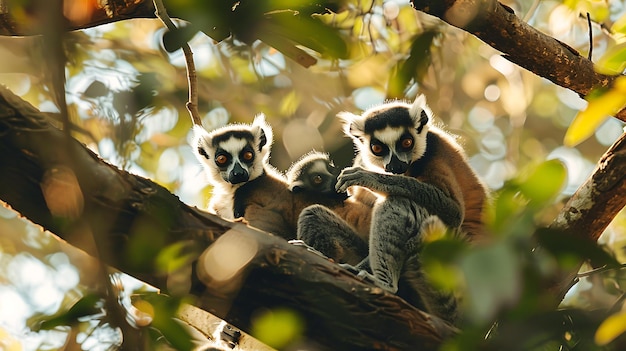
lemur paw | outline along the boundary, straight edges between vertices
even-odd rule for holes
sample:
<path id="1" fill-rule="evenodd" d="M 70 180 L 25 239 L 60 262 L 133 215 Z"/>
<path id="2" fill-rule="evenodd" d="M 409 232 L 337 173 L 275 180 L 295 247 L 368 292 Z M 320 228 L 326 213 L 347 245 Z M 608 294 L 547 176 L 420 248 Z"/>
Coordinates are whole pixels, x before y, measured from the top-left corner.
<path id="1" fill-rule="evenodd" d="M 360 167 L 356 166 L 357 167 L 348 167 L 342 170 L 342 171 L 338 177 L 337 182 L 335 187 L 338 192 L 346 192 L 349 187 L 354 186 L 364 186 L 368 184 L 368 179 L 372 178 L 372 172 L 364 169 Z"/>
<path id="2" fill-rule="evenodd" d="M 375 285 L 384 289 L 389 290 L 384 284 L 372 274 L 365 270 L 360 269 L 352 265 L 343 263 L 338 265 L 347 270 L 361 280 L 370 284 Z"/>
<path id="3" fill-rule="evenodd" d="M 307 244 L 302 240 L 295 239 L 293 240 L 289 240 L 288 243 L 292 245 L 301 247 L 305 249 L 310 252 L 314 253 L 324 258 L 329 259 L 329 258 L 319 251 L 317 250 L 313 247 Z"/>

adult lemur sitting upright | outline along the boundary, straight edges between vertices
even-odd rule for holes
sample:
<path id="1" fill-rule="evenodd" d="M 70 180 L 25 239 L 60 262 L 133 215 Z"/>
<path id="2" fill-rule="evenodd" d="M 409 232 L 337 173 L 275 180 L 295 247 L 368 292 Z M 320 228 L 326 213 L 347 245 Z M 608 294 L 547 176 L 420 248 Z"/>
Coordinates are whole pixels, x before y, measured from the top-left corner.
<path id="1" fill-rule="evenodd" d="M 288 189 L 284 176 L 269 164 L 269 160 L 273 135 L 272 130 L 265 120 L 265 115 L 256 116 L 252 124 L 230 124 L 209 132 L 200 126 L 194 126 L 193 130 L 194 138 L 191 144 L 195 155 L 202 165 L 213 188 L 208 210 L 226 219 L 245 218 L 250 225 L 288 239 L 295 238 L 295 222 L 287 219 L 299 216 L 294 212 L 291 199 L 292 195 Z"/>
<path id="2" fill-rule="evenodd" d="M 391 102 L 366 110 L 361 116 L 345 112 L 339 115 L 344 124 L 344 132 L 353 139 L 357 154 L 355 166 L 344 169 L 338 178 L 336 189 L 342 193 L 352 186 L 363 186 L 385 197 L 374 206 L 369 241 L 369 261 L 374 278 L 380 286 L 391 292 L 397 292 L 399 279 L 408 258 L 418 256 L 423 228 L 441 220 L 448 228 L 458 231 L 471 238 L 483 234 L 482 213 L 487 201 L 487 190 L 469 165 L 463 149 L 447 134 L 430 123 L 432 112 L 426 107 L 424 96 L 419 96 L 412 105 L 400 102 Z M 304 237 L 313 236 L 316 241 L 325 239 L 310 233 L 322 231 L 325 223 L 337 222 L 326 213 L 314 208 L 307 209 L 300 215 L 299 230 Z M 419 270 L 419 259 L 414 264 Z M 308 243 L 315 247 L 317 242 Z M 419 280 L 422 275 L 416 272 Z M 334 235 L 327 230 L 327 235 Z"/>
<path id="3" fill-rule="evenodd" d="M 308 191 L 295 190 L 307 176 L 317 175 L 317 167 L 331 166 L 327 155 L 319 153 L 312 153 L 294 164 L 290 169 L 291 183 L 287 184 L 287 179 L 269 163 L 272 140 L 272 129 L 266 122 L 263 115 L 258 115 L 251 124 L 230 124 L 210 132 L 199 126 L 194 127 L 193 151 L 203 167 L 213 188 L 213 192 L 209 205 L 209 211 L 228 219 L 243 218 L 253 227 L 278 235 L 288 240 L 296 238 L 296 228 L 299 214 L 304 208 L 313 204 L 320 204 L 337 212 L 340 217 L 350 222 L 350 226 L 367 234 L 370 222 L 371 206 L 349 199 L 345 196 L 338 195 L 334 190 L 337 173 L 332 174 L 332 192 Z M 359 254 L 367 255 L 366 245 L 359 249 Z M 348 261 L 354 263 L 356 257 Z"/>

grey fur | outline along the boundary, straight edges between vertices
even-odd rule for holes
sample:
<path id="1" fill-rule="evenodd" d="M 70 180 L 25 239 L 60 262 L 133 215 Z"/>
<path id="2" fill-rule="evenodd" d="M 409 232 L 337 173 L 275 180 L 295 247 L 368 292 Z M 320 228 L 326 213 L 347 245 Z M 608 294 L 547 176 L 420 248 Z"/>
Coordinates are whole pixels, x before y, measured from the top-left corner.
<path id="1" fill-rule="evenodd" d="M 374 203 L 368 245 L 368 256 L 357 265 L 360 276 L 367 277 L 386 290 L 397 293 L 411 303 L 452 322 L 456 321 L 456 299 L 450 294 L 438 291 L 429 284 L 422 269 L 419 255 L 426 230 L 434 223 L 440 224 L 456 234 L 470 232 L 477 235 L 481 233 L 480 213 L 486 200 L 486 189 L 469 166 L 463 152 L 454 139 L 438 128 L 430 125 L 432 113 L 425 104 L 424 96 L 419 96 L 413 104 L 393 102 L 370 108 L 361 115 L 346 113 L 338 114 L 344 122 L 344 132 L 353 139 L 357 153 L 354 166 L 344 169 L 338 177 L 336 189 L 340 193 L 354 187 L 366 188 L 382 196 Z M 304 209 L 299 220 L 299 235 L 308 240 L 313 247 L 319 246 L 330 251 L 338 251 L 337 247 L 343 245 L 355 245 L 348 229 L 336 223 L 342 223 L 331 216 L 332 212 L 317 207 Z M 468 213 L 472 215 L 471 220 L 465 220 Z"/>

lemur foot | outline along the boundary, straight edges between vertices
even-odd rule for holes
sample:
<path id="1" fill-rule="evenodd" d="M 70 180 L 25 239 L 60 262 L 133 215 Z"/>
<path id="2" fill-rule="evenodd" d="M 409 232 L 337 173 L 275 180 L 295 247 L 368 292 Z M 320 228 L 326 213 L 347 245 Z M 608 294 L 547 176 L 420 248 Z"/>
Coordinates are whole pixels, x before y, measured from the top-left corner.
<path id="1" fill-rule="evenodd" d="M 288 243 L 294 245 L 294 246 L 298 246 L 303 248 L 310 252 L 314 253 L 326 259 L 330 259 L 330 258 L 324 255 L 324 254 L 317 250 L 313 247 L 307 244 L 302 240 L 299 240 L 295 239 L 293 240 L 289 240 Z"/>
<path id="2" fill-rule="evenodd" d="M 340 264 L 338 265 L 347 270 L 361 280 L 367 283 L 375 285 L 385 290 L 394 293 L 396 292 L 387 284 L 366 270 L 360 269 L 356 267 L 349 264 Z"/>

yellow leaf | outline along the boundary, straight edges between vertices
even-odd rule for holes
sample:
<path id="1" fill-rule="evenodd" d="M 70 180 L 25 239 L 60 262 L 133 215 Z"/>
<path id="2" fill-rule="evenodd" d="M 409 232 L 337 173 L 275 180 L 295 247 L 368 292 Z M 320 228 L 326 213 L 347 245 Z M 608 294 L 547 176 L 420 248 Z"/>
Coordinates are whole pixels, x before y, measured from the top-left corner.
<path id="1" fill-rule="evenodd" d="M 604 93 L 591 99 L 586 109 L 578 113 L 569 127 L 564 138 L 564 142 L 565 146 L 572 147 L 580 143 L 590 137 L 594 132 L 605 120 L 614 115 L 626 106 L 626 77 L 618 77 L 612 88 Z"/>
<path id="2" fill-rule="evenodd" d="M 619 18 L 615 21 L 611 27 L 612 32 L 624 34 L 626 34 L 626 13 Z"/>
<path id="3" fill-rule="evenodd" d="M 601 346 L 605 345 L 611 342 L 626 331 L 626 312 L 620 312 L 610 316 L 600 324 L 595 334 L 595 343 Z"/>

